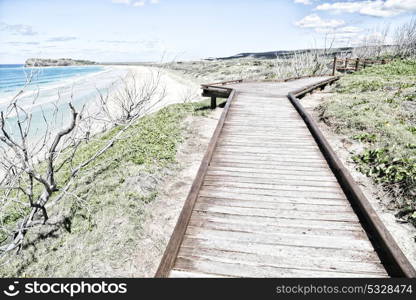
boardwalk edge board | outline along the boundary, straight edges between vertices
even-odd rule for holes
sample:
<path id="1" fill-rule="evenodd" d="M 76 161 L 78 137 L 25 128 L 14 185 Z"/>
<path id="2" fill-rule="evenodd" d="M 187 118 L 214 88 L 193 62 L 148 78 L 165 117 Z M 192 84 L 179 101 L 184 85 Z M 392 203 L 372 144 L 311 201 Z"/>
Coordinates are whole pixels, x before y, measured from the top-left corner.
<path id="1" fill-rule="evenodd" d="M 299 99 L 316 89 L 321 89 L 339 79 L 339 77 L 332 77 L 309 86 L 292 92 L 287 95 L 291 103 L 302 118 L 314 138 L 333 173 L 352 206 L 369 238 L 389 275 L 395 277 L 416 277 L 416 272 L 384 225 L 371 205 L 336 155 L 318 127 L 316 123 L 299 102 Z M 233 80 L 235 81 L 222 82 L 202 85 L 203 95 L 212 98 L 220 97 L 227 98 L 226 104 L 216 127 L 198 171 L 182 209 L 158 268 L 155 277 L 162 278 L 168 277 L 174 266 L 197 200 L 210 164 L 214 155 L 214 151 L 219 142 L 220 135 L 224 127 L 231 104 L 236 95 L 236 90 L 230 87 L 224 87 L 228 84 L 244 82 L 241 80 Z M 285 82 L 304 78 L 319 77 L 317 76 L 305 76 L 280 80 L 274 80 L 270 82 Z"/>
<path id="2" fill-rule="evenodd" d="M 191 188 L 178 219 L 170 239 L 155 276 L 161 278 L 167 277 L 174 264 L 187 227 L 196 201 L 204 180 L 209 164 L 211 160 L 227 115 L 232 101 L 235 95 L 235 90 L 228 88 L 223 88 L 230 91 L 230 95 L 229 95 L 225 106 L 209 144 Z"/>

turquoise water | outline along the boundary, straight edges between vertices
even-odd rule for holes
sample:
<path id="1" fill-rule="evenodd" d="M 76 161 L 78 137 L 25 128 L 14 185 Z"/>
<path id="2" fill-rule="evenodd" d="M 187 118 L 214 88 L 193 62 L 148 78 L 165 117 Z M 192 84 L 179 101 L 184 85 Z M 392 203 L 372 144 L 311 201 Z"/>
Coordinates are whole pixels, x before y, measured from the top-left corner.
<path id="1" fill-rule="evenodd" d="M 94 108 L 95 99 L 97 98 L 97 90 L 101 91 L 105 91 L 126 74 L 126 70 L 117 68 L 98 66 L 81 66 L 59 67 L 33 68 L 26 68 L 22 65 L 0 65 L 0 111 L 8 111 L 9 103 L 24 86 L 24 93 L 19 96 L 18 101 L 19 106 L 31 115 L 30 137 L 38 137 L 42 136 L 47 127 L 44 121 L 44 117 L 50 122 L 49 129 L 58 130 L 68 125 L 70 115 L 68 104 L 69 100 L 79 112 L 84 105 Z M 13 114 L 9 114 L 6 122 L 10 129 L 12 137 L 18 133 L 17 120 Z M 27 77 L 31 77 L 31 81 L 29 86 L 25 86 L 27 81 Z M 56 109 L 58 109 L 58 113 L 54 114 Z"/>
<path id="2" fill-rule="evenodd" d="M 28 78 L 31 78 L 30 86 L 41 86 L 78 76 L 84 75 L 100 71 L 104 68 L 100 66 L 81 66 L 59 67 L 35 68 L 26 68 L 22 65 L 0 64 L 0 93 L 7 93 L 16 91 L 24 87 L 28 80 Z"/>

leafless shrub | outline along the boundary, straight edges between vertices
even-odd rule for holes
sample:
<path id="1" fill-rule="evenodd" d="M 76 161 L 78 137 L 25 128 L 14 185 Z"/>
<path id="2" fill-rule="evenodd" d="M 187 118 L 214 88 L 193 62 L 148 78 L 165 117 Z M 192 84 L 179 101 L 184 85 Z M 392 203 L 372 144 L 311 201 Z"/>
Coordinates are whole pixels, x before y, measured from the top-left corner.
<path id="1" fill-rule="evenodd" d="M 311 51 L 300 52 L 296 52 L 292 57 L 284 59 L 277 58 L 275 64 L 275 70 L 274 70 L 276 78 L 287 78 L 305 76 L 312 76 L 330 74 L 330 67 L 331 59 L 325 52 L 325 50 L 309 50 Z"/>
<path id="2" fill-rule="evenodd" d="M 380 29 L 379 28 L 369 31 L 362 37 L 358 47 L 355 47 L 352 53 L 352 57 L 359 58 L 377 58 L 388 55 L 392 55 L 392 48 L 388 46 L 390 27 L 391 26 L 387 25 Z"/>
<path id="3" fill-rule="evenodd" d="M 13 250 L 20 250 L 24 242 L 26 235 L 31 228 L 47 224 L 50 219 L 49 211 L 67 195 L 71 195 L 70 189 L 82 171 L 87 170 L 88 166 L 122 138 L 125 131 L 133 125 L 137 119 L 154 106 L 164 94 L 164 89 L 160 88 L 160 75 L 158 70 L 156 77 L 151 76 L 144 79 L 141 83 L 137 83 L 134 74 L 124 78 L 116 88 L 113 99 L 111 92 L 105 96 L 100 94 L 100 107 L 97 113 L 84 107 L 77 110 L 73 104 L 73 98 L 72 93 L 65 110 L 62 105 L 54 104 L 51 112 L 47 112 L 42 108 L 42 117 L 44 125 L 41 134 L 35 130 L 33 116 L 31 109 L 23 106 L 25 101 L 21 97 L 23 90 L 19 92 L 6 108 L 0 112 L 0 243 L 0 256 Z M 120 130 L 100 148 L 95 150 L 92 154 L 77 156 L 77 154 L 96 130 L 97 121 L 103 112 L 115 124 L 120 126 Z M 66 119 L 67 126 L 61 126 Z M 113 108 L 120 110 L 114 114 Z"/>
<path id="4" fill-rule="evenodd" d="M 122 125 L 128 123 L 130 120 L 135 119 L 151 110 L 156 105 L 166 96 L 166 87 L 161 83 L 163 68 L 152 69 L 141 78 L 137 78 L 137 74 L 133 71 L 129 71 L 127 75 L 123 78 L 120 78 L 120 81 L 113 91 L 108 90 L 104 92 L 97 90 L 99 97 L 99 106 L 101 110 L 101 119 L 109 121 L 116 125 Z"/>
<path id="5" fill-rule="evenodd" d="M 416 57 L 416 18 L 414 18 L 409 22 L 402 25 L 396 30 L 394 37 L 395 44 L 397 48 L 396 49 L 396 55 L 403 58 L 406 57 Z"/>
<path id="6" fill-rule="evenodd" d="M 331 54 L 335 39 L 334 37 L 330 37 L 326 34 L 324 41 L 324 47 L 321 49 L 315 49 L 295 51 L 294 54 L 286 58 L 282 58 L 276 57 L 274 72 L 276 78 L 286 78 L 306 76 L 328 75 L 331 70 L 331 63 L 332 59 Z"/>

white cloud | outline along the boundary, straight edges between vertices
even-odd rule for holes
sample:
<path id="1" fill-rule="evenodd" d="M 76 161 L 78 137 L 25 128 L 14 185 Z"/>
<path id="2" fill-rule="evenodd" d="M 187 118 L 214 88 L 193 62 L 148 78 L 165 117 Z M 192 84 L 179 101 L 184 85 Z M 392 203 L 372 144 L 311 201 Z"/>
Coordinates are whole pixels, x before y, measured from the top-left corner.
<path id="1" fill-rule="evenodd" d="M 350 35 L 356 35 L 361 32 L 363 31 L 363 29 L 358 27 L 352 26 L 343 26 L 345 27 L 333 28 L 316 28 L 316 31 L 320 33 L 329 33 L 333 34 Z"/>
<path id="2" fill-rule="evenodd" d="M 59 36 L 57 37 L 53 37 L 48 39 L 47 42 L 61 42 L 75 40 L 78 38 L 71 36 Z"/>
<path id="3" fill-rule="evenodd" d="M 37 31 L 36 33 L 31 26 L 22 24 L 15 24 L 13 25 L 2 22 L 0 22 L 0 30 L 3 31 L 7 31 L 14 35 L 18 35 L 31 36 L 37 35 Z"/>
<path id="4" fill-rule="evenodd" d="M 357 33 L 363 31 L 363 29 L 358 27 L 352 26 L 344 26 L 346 27 L 339 28 L 338 31 L 345 33 Z"/>
<path id="5" fill-rule="evenodd" d="M 140 1 L 124 0 L 111 0 L 112 2 L 112 3 L 128 5 L 129 6 L 138 7 L 142 7 L 146 5 L 146 2 L 148 2 L 151 4 L 158 4 L 161 2 L 158 0 L 150 0 L 146 1 L 144 0 Z"/>
<path id="6" fill-rule="evenodd" d="M 129 5 L 130 4 L 130 0 L 112 0 L 112 3 L 121 4 L 125 4 Z"/>
<path id="7" fill-rule="evenodd" d="M 321 18 L 317 15 L 315 14 L 311 14 L 296 22 L 295 23 L 298 27 L 305 28 L 335 28 L 343 25 L 346 23 L 342 20 L 338 20 L 334 19 L 329 20 L 325 20 Z"/>
<path id="8" fill-rule="evenodd" d="M 385 3 L 385 7 L 387 8 L 391 8 L 395 9 L 402 10 L 410 12 L 415 12 L 416 10 L 416 1 L 414 0 L 387 0 Z"/>
<path id="9" fill-rule="evenodd" d="M 409 12 L 416 12 L 416 0 L 377 0 L 373 1 L 367 0 L 368 1 L 346 2 L 325 3 L 317 6 L 315 10 L 328 11 L 332 11 L 338 13 L 358 13 L 364 15 L 374 16 L 379 17 L 388 17 L 397 15 L 402 13 Z"/>
<path id="10" fill-rule="evenodd" d="M 294 3 L 300 3 L 306 5 L 311 5 L 313 0 L 294 0 Z"/>

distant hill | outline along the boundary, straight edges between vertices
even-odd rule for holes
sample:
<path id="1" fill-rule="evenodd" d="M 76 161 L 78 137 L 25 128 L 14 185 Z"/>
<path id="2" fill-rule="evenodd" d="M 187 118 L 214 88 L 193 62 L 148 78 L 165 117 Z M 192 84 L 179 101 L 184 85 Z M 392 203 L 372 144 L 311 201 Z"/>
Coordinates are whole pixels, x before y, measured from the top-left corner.
<path id="1" fill-rule="evenodd" d="M 322 55 L 333 56 L 347 56 L 352 54 L 354 50 L 358 52 L 374 52 L 372 56 L 374 56 L 374 53 L 377 53 L 377 49 L 389 50 L 389 48 L 393 48 L 397 46 L 391 45 L 385 45 L 381 46 L 377 46 L 355 47 L 346 47 L 327 49 L 312 49 L 290 50 L 282 50 L 263 52 L 246 52 L 227 57 L 209 58 L 205 60 L 226 60 L 244 58 L 266 59 L 285 58 L 289 58 L 296 54 L 301 54 L 316 51 Z"/>
<path id="2" fill-rule="evenodd" d="M 263 52 L 247 52 L 227 57 L 211 58 L 206 59 L 209 60 L 225 60 L 241 58 L 246 58 L 269 59 L 274 59 L 278 57 L 291 57 L 296 53 L 300 54 L 318 50 L 323 53 L 324 49 L 305 49 L 301 50 L 283 50 Z M 350 54 L 354 48 L 352 47 L 344 47 L 342 48 L 336 48 L 327 50 L 327 54 L 329 55 Z"/>
<path id="3" fill-rule="evenodd" d="M 25 65 L 27 67 L 37 67 L 58 66 L 66 66 L 85 65 L 93 65 L 97 64 L 96 62 L 85 60 L 76 60 L 68 58 L 52 59 L 51 59 L 30 58 L 26 60 Z"/>

